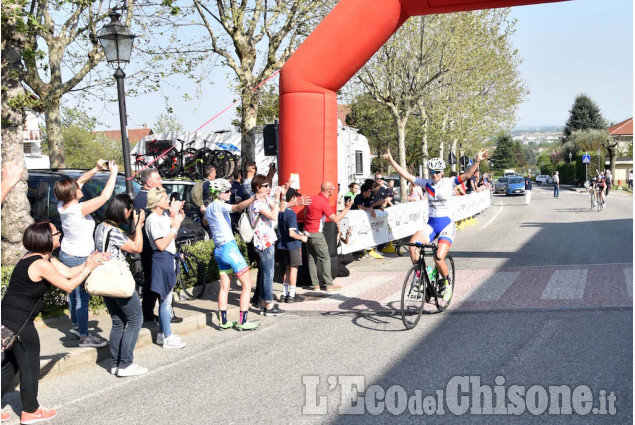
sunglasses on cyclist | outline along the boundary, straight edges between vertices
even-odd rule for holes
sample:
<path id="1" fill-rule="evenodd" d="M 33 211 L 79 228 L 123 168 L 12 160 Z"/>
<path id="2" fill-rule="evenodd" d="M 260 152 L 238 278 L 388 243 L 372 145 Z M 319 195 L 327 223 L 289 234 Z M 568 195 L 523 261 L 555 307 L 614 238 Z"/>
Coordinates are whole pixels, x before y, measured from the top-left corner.
<path id="1" fill-rule="evenodd" d="M 431 175 L 439 174 L 443 172 L 440 170 L 433 170 L 432 172 L 431 170 Z"/>

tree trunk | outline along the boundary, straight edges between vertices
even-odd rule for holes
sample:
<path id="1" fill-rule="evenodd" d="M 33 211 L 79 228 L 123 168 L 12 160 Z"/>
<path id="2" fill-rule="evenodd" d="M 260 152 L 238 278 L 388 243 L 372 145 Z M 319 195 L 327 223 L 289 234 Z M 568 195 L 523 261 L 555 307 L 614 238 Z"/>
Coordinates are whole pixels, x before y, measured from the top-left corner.
<path id="1" fill-rule="evenodd" d="M 1 99 L 2 105 L 1 117 L 2 121 L 2 162 L 13 162 L 24 169 L 22 178 L 7 196 L 2 207 L 2 231 L 1 235 L 2 255 L 2 265 L 15 264 L 25 252 L 21 242 L 23 233 L 27 226 L 34 222 L 30 215 L 30 205 L 27 198 L 27 185 L 26 180 L 28 176 L 24 159 L 22 130 L 24 125 L 25 117 L 23 106 L 13 108 L 9 106 L 9 102 L 20 103 L 20 98 L 25 99 L 25 93 L 20 83 L 20 75 L 22 71 L 21 60 L 21 50 L 24 41 L 20 32 L 16 27 L 16 22 L 14 16 L 20 16 L 20 4 L 12 1 L 2 2 L 2 16 L 10 16 L 2 26 L 2 67 L 1 71 L 2 91 Z"/>
<path id="2" fill-rule="evenodd" d="M 425 179 L 429 178 L 429 172 L 427 168 L 427 162 L 429 158 L 428 149 L 428 122 L 427 115 L 425 111 L 425 108 L 421 107 L 422 133 L 422 140 L 421 144 L 422 154 L 422 160 L 423 178 Z"/>
<path id="3" fill-rule="evenodd" d="M 401 117 L 395 116 L 395 120 L 397 125 L 398 140 L 398 144 L 399 164 L 404 170 L 407 170 L 406 161 L 405 137 L 406 133 L 406 124 L 409 116 Z M 407 202 L 407 182 L 403 177 L 400 181 L 400 190 L 402 202 Z"/>
<path id="4" fill-rule="evenodd" d="M 258 96 L 251 93 L 246 88 L 241 95 L 242 106 L 241 111 L 241 132 L 242 136 L 241 141 L 241 162 L 244 166 L 245 162 L 250 161 L 255 161 L 256 155 L 255 132 L 255 128 L 257 124 L 258 106 Z"/>
<path id="5" fill-rule="evenodd" d="M 455 172 L 457 171 L 457 165 L 460 159 L 459 157 L 459 153 L 457 151 L 458 139 L 455 138 L 452 142 L 451 147 L 451 153 L 455 155 L 457 159 L 457 161 L 454 165 L 453 163 L 451 169 L 454 173 Z"/>
<path id="6" fill-rule="evenodd" d="M 46 106 L 45 117 L 47 136 L 47 140 L 49 148 L 50 164 L 51 168 L 65 168 L 62 131 L 62 124 L 60 103 L 60 99 L 56 97 L 54 97 L 47 99 Z"/>

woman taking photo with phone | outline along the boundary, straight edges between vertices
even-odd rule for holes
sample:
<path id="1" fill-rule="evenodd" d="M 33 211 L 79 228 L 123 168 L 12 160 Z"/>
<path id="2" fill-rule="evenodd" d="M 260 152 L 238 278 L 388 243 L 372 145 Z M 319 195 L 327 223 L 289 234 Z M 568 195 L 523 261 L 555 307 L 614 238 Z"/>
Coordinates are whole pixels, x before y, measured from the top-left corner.
<path id="1" fill-rule="evenodd" d="M 97 166 L 82 175 L 77 181 L 70 177 L 65 177 L 54 183 L 54 190 L 55 196 L 59 201 L 57 208 L 60 216 L 64 237 L 61 243 L 61 249 L 59 258 L 62 263 L 69 267 L 81 265 L 95 248 L 93 237 L 95 223 L 91 214 L 103 206 L 112 196 L 115 186 L 118 169 L 117 165 L 112 161 L 99 160 Z M 106 345 L 107 341 L 88 332 L 88 305 L 90 297 L 81 284 L 69 296 L 69 306 L 71 321 L 73 325 L 70 332 L 80 338 L 79 347 L 102 347 Z M 110 176 L 103 190 L 100 195 L 84 202 L 80 202 L 83 196 L 82 186 L 98 172 L 106 170 L 110 170 Z"/>
<path id="2" fill-rule="evenodd" d="M 18 337 L 10 348 L 3 347 L 5 358 L 2 363 L 2 397 L 8 391 L 16 374 L 20 372 L 20 392 L 22 403 L 21 423 L 26 424 L 49 420 L 58 414 L 55 410 L 41 408 L 37 399 L 40 368 L 40 343 L 38 333 L 33 322 L 42 310 L 44 295 L 52 285 L 69 293 L 81 284 L 101 262 L 106 260 L 110 257 L 102 253 L 93 253 L 88 255 L 84 263 L 72 268 L 67 267 L 52 256 L 52 252 L 60 246 L 61 232 L 50 222 L 38 222 L 31 225 L 25 230 L 22 241 L 28 252 L 15 266 L 1 306 L 2 312 L 2 327 L 10 330 Z M 2 422 L 8 420 L 10 416 L 2 411 Z"/>

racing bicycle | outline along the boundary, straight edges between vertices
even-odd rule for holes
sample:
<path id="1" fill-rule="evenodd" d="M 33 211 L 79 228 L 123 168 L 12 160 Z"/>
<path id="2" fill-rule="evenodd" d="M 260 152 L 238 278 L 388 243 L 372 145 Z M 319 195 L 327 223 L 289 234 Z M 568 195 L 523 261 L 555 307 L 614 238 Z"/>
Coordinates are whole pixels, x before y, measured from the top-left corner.
<path id="1" fill-rule="evenodd" d="M 405 277 L 401 294 L 401 315 L 404 326 L 409 330 L 414 328 L 418 323 L 422 315 L 425 303 L 431 303 L 432 299 L 439 312 L 445 311 L 450 304 L 452 297 L 444 301 L 443 294 L 444 289 L 442 281 L 433 260 L 438 248 L 436 243 L 423 244 L 419 242 L 398 244 L 395 249 L 396 254 L 401 256 L 407 247 L 413 246 L 419 249 L 419 261 L 411 267 Z M 446 254 L 445 261 L 449 271 L 451 295 L 454 293 L 455 277 L 454 262 L 452 256 Z M 426 264 L 426 257 L 432 261 L 432 267 L 429 274 Z"/>
<path id="2" fill-rule="evenodd" d="M 206 269 L 205 264 L 198 259 L 195 255 L 187 251 L 183 250 L 184 244 L 178 247 L 176 256 L 177 262 L 177 279 L 174 291 L 179 293 L 181 299 L 188 299 L 201 298 L 204 292 L 204 286 L 206 282 Z"/>

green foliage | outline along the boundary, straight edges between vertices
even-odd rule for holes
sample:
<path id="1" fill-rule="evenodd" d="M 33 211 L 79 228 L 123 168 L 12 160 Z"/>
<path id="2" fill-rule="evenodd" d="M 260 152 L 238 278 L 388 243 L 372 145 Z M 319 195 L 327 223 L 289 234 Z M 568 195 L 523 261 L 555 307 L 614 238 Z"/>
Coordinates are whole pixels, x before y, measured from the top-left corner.
<path id="1" fill-rule="evenodd" d="M 271 84 L 262 89 L 258 95 L 258 109 L 256 125 L 265 125 L 274 123 L 274 120 L 278 119 L 279 113 L 279 102 L 278 85 Z M 237 118 L 233 120 L 231 124 L 235 127 L 237 131 L 241 130 L 242 105 L 240 105 L 236 107 L 236 114 Z"/>
<path id="2" fill-rule="evenodd" d="M 500 134 L 495 138 L 496 148 L 491 158 L 492 167 L 499 169 L 514 168 L 519 162 L 519 155 L 523 154 L 519 150 L 519 146 L 515 143 L 510 134 Z"/>
<path id="3" fill-rule="evenodd" d="M 188 286 L 195 285 L 200 278 L 204 272 L 205 277 L 204 282 L 206 283 L 217 280 L 220 278 L 218 265 L 214 257 L 214 250 L 215 246 L 212 240 L 201 241 L 183 248 L 185 252 L 193 254 L 204 268 L 202 271 L 198 270 L 195 271 L 194 275 L 188 283 L 187 281 Z M 247 259 L 247 246 L 237 233 L 235 237 L 237 244 L 244 258 Z"/>
<path id="4" fill-rule="evenodd" d="M 576 176 L 576 165 L 572 162 L 571 164 L 563 162 L 556 164 L 556 168 L 559 172 L 560 182 L 562 184 L 572 184 Z"/>
<path id="5" fill-rule="evenodd" d="M 161 113 L 157 118 L 157 120 L 153 127 L 154 133 L 162 133 L 172 131 L 183 131 L 183 126 L 180 120 L 176 116 L 166 113 Z"/>
<path id="6" fill-rule="evenodd" d="M 606 128 L 607 124 L 601 113 L 599 108 L 595 102 L 585 95 L 580 95 L 576 97 L 563 131 L 566 140 L 568 139 L 575 130 L 602 129 Z"/>
<path id="7" fill-rule="evenodd" d="M 39 317 L 43 318 L 60 316 L 66 313 L 68 305 L 66 292 L 54 287 L 45 293 L 43 300 L 43 306 L 42 311 Z M 1 278 L 2 294 L 4 294 L 14 268 L 14 266 L 2 266 L 1 271 Z M 105 309 L 105 305 L 102 297 L 96 296 L 92 296 L 89 303 L 89 308 L 94 314 Z"/>

